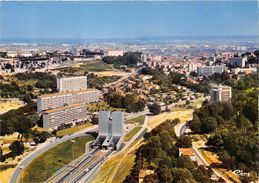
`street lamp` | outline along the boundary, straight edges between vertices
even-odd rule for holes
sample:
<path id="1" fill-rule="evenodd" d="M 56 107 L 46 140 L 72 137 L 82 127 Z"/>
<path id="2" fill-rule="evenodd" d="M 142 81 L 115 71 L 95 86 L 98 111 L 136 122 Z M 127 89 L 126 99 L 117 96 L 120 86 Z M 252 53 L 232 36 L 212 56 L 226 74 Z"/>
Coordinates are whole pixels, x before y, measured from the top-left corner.
<path id="1" fill-rule="evenodd" d="M 75 140 L 71 140 L 72 144 L 72 157 L 74 160 L 74 146 Z"/>

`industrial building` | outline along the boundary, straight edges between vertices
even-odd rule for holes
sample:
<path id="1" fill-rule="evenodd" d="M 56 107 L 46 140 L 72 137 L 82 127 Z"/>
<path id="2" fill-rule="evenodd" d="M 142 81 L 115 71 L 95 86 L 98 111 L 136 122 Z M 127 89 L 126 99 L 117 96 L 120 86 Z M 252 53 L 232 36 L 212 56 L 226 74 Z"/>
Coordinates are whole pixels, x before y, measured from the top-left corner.
<path id="1" fill-rule="evenodd" d="M 65 106 L 75 104 L 79 104 L 81 103 L 86 104 L 99 101 L 99 96 L 100 92 L 98 90 L 94 89 L 86 89 L 88 90 L 73 92 L 68 92 L 60 93 L 48 94 L 40 96 L 37 97 L 37 112 L 40 113 L 45 110 L 47 110 Z"/>
<path id="2" fill-rule="evenodd" d="M 124 113 L 122 112 L 117 111 L 113 112 L 105 111 L 100 111 L 99 114 L 99 133 L 97 139 L 94 144 L 94 146 L 101 146 L 101 147 L 106 149 L 109 147 L 114 147 L 115 149 L 119 149 L 124 137 L 125 132 L 124 131 Z"/>
<path id="3" fill-rule="evenodd" d="M 87 76 L 75 76 L 73 77 L 69 77 L 57 78 L 57 88 L 59 92 L 65 92 L 80 91 L 87 90 Z"/>
<path id="4" fill-rule="evenodd" d="M 202 75 L 207 77 L 212 75 L 216 73 L 219 73 L 220 74 L 227 70 L 226 66 L 222 66 L 218 65 L 219 66 L 206 66 L 198 67 L 197 70 L 198 75 Z"/>
<path id="5" fill-rule="evenodd" d="M 211 101 L 215 102 L 219 101 L 217 102 L 225 102 L 229 101 L 232 97 L 232 91 L 231 87 L 227 86 L 214 86 L 211 90 Z"/>
<path id="6" fill-rule="evenodd" d="M 86 120 L 87 118 L 87 108 L 85 104 L 75 104 L 73 105 L 67 106 L 53 109 L 44 111 L 42 115 L 43 115 L 43 128 L 49 129 L 50 128 L 55 128 L 61 125 L 62 124 L 74 123 Z"/>

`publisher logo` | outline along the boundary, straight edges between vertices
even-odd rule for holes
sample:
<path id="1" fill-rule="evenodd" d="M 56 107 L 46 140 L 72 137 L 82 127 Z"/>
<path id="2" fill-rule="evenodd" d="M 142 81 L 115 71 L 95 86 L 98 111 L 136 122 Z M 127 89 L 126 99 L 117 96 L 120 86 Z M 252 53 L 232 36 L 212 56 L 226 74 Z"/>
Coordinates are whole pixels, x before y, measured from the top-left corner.
<path id="1" fill-rule="evenodd" d="M 249 172 L 245 172 L 242 170 L 241 170 L 237 169 L 239 170 L 234 170 L 233 173 L 239 176 L 244 176 L 249 177 L 250 175 L 250 173 Z"/>

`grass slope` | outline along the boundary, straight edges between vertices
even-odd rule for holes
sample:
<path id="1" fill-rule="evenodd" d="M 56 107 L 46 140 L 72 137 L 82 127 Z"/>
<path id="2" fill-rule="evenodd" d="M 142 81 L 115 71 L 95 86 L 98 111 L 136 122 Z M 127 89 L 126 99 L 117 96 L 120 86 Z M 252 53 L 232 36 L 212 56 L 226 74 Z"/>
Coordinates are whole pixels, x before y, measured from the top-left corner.
<path id="1" fill-rule="evenodd" d="M 62 136 L 69 135 L 82 130 L 85 128 L 92 126 L 92 123 L 87 123 L 82 125 L 76 126 L 69 128 L 63 130 L 57 131 L 57 136 L 61 137 Z"/>
<path id="2" fill-rule="evenodd" d="M 132 130 L 125 135 L 124 140 L 126 142 L 128 142 L 132 137 L 136 135 L 136 134 L 142 127 L 139 126 L 132 129 Z"/>
<path id="3" fill-rule="evenodd" d="M 49 178 L 58 170 L 73 160 L 72 155 L 72 142 L 70 141 L 66 141 L 50 149 L 39 156 L 30 163 L 25 169 L 22 175 L 22 181 L 25 182 L 37 182 L 37 183 L 46 181 Z M 73 139 L 75 140 L 74 147 L 74 157 L 76 158 L 83 154 L 85 151 L 85 144 L 90 141 L 94 139 L 92 136 L 83 136 L 85 137 L 80 137 Z"/>
<path id="4" fill-rule="evenodd" d="M 137 117 L 126 121 L 126 125 L 127 124 L 139 123 L 140 125 L 144 124 L 145 116 L 146 115 L 142 115 Z"/>

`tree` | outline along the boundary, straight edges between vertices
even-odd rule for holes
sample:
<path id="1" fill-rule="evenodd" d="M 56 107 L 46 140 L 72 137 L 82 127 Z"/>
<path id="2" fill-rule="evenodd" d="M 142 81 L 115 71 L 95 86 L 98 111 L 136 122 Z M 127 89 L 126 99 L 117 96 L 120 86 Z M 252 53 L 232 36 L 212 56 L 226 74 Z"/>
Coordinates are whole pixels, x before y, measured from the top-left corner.
<path id="1" fill-rule="evenodd" d="M 138 182 L 132 175 L 128 175 L 124 181 L 126 183 L 138 183 Z"/>
<path id="2" fill-rule="evenodd" d="M 217 127 L 217 122 L 215 118 L 213 117 L 207 117 L 208 118 L 204 118 L 202 121 L 202 132 L 207 133 L 209 133 L 215 131 Z"/>
<path id="3" fill-rule="evenodd" d="M 99 120 L 97 115 L 93 115 L 91 118 L 92 125 L 93 124 L 98 124 L 98 122 Z"/>
<path id="4" fill-rule="evenodd" d="M 196 181 L 193 178 L 193 176 L 189 170 L 185 168 L 172 168 L 171 173 L 173 180 L 172 182 L 175 183 L 193 183 Z"/>
<path id="5" fill-rule="evenodd" d="M 29 94 L 25 94 L 24 98 L 23 99 L 24 102 L 29 103 L 31 102 L 31 96 Z"/>
<path id="6" fill-rule="evenodd" d="M 15 141 L 10 144 L 9 148 L 11 151 L 11 156 L 13 157 L 23 154 L 24 150 L 25 149 L 22 141 Z"/>
<path id="7" fill-rule="evenodd" d="M 172 182 L 172 176 L 170 170 L 171 169 L 167 166 L 165 165 L 161 167 L 158 167 L 157 171 L 156 171 L 158 176 L 159 182 L 169 183 Z"/>
<path id="8" fill-rule="evenodd" d="M 243 115 L 241 114 L 237 116 L 236 120 L 236 124 L 237 128 L 242 129 L 243 132 L 246 132 L 247 131 L 247 127 L 250 127 L 251 126 L 249 120 Z"/>
<path id="9" fill-rule="evenodd" d="M 254 122 L 258 120 L 258 103 L 257 99 L 255 100 L 253 100 L 246 105 L 243 111 L 244 114 L 246 118 L 247 118 L 251 121 Z"/>
<path id="10" fill-rule="evenodd" d="M 191 74 L 190 75 L 194 77 L 197 77 L 198 76 L 197 72 L 193 71 L 189 73 Z"/>
<path id="11" fill-rule="evenodd" d="M 194 113 L 193 118 L 190 123 L 190 129 L 196 133 L 200 133 L 201 131 L 201 122 L 198 115 L 196 113 L 195 115 Z"/>
<path id="12" fill-rule="evenodd" d="M 33 134 L 33 138 L 34 142 L 38 144 L 38 143 L 42 143 L 46 141 L 48 137 L 49 138 L 51 135 L 51 134 L 45 131 L 41 132 L 39 132 L 35 131 Z"/>
<path id="13" fill-rule="evenodd" d="M 127 95 L 123 98 L 124 102 L 124 107 L 125 107 L 127 112 L 134 112 L 143 111 L 145 106 L 145 102 L 143 100 L 139 99 L 137 95 L 135 94 L 125 94 Z"/>
<path id="14" fill-rule="evenodd" d="M 159 182 L 158 178 L 156 174 L 149 174 L 151 175 L 146 175 L 144 178 L 142 183 L 159 183 Z"/>
<path id="15" fill-rule="evenodd" d="M 210 136 L 206 144 L 209 146 L 219 146 L 223 145 L 223 139 L 221 134 L 217 133 L 215 134 Z"/>
<path id="16" fill-rule="evenodd" d="M 176 145 L 177 147 L 182 148 L 188 148 L 192 147 L 192 139 L 188 136 L 180 136 L 177 140 Z"/>
<path id="17" fill-rule="evenodd" d="M 161 108 L 159 104 L 155 103 L 151 104 L 153 105 L 148 106 L 150 112 L 154 114 L 155 115 L 159 114 L 161 112 Z"/>

